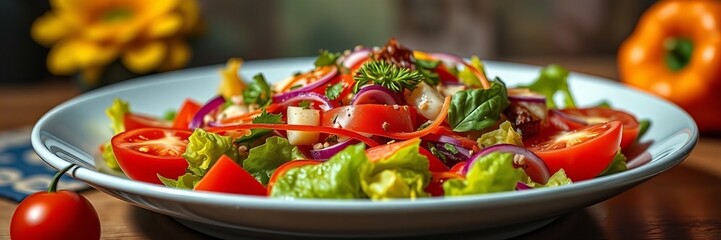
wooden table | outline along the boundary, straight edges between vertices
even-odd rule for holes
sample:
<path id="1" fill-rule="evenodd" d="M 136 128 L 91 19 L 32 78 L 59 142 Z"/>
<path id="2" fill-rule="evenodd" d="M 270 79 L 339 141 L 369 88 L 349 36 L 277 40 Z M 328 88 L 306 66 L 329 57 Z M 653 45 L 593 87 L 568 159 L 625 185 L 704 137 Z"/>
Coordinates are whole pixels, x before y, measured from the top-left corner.
<path id="1" fill-rule="evenodd" d="M 620 238 L 637 239 L 721 239 L 721 169 L 721 137 L 702 136 L 692 154 L 681 164 L 624 193 L 601 203 L 563 215 L 554 222 L 518 239 L 616 239 Z M 208 237 L 185 227 L 168 217 L 136 207 L 95 190 L 81 192 L 90 200 L 97 210 L 102 224 L 102 239 L 130 238 L 151 239 L 195 239 Z M 33 124 L 40 116 L 54 106 L 78 94 L 71 84 L 61 80 L 50 80 L 27 86 L 0 86 L 0 131 Z M 544 65 L 553 62 L 559 63 L 573 70 L 615 79 L 616 75 L 613 57 L 595 57 L 591 58 L 515 58 L 510 61 Z M 9 239 L 9 220 L 17 204 L 0 198 L 0 239 Z"/>

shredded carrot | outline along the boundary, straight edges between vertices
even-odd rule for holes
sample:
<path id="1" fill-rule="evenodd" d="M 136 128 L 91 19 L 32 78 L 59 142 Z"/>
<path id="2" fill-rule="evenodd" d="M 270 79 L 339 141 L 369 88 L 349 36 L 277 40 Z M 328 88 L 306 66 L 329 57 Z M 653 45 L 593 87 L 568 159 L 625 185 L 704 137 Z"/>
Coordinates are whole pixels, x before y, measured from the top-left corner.
<path id="1" fill-rule="evenodd" d="M 484 73 L 480 72 L 480 70 L 465 62 L 463 62 L 463 63 L 467 69 L 468 68 L 472 70 L 478 78 L 482 85 L 483 89 L 489 89 L 491 86 L 489 81 Z"/>
<path id="2" fill-rule="evenodd" d="M 356 139 L 363 142 L 371 147 L 377 146 L 380 144 L 375 141 L 367 137 L 356 132 L 344 129 L 330 127 L 318 126 L 301 125 L 281 124 L 238 124 L 234 125 L 215 127 L 210 127 L 205 130 L 212 132 L 219 132 L 239 130 L 252 129 L 272 129 L 283 130 L 304 131 L 319 132 L 329 134 L 345 136 Z"/>
<path id="3" fill-rule="evenodd" d="M 450 96 L 447 96 L 444 101 L 442 108 L 439 114 L 433 122 L 427 127 L 421 130 L 412 132 L 402 133 L 391 133 L 393 132 L 387 133 L 382 132 L 380 133 L 372 133 L 375 135 L 386 137 L 394 139 L 398 139 L 405 140 L 415 138 L 419 138 L 436 131 L 436 130 L 443 122 L 446 118 L 450 107 Z"/>

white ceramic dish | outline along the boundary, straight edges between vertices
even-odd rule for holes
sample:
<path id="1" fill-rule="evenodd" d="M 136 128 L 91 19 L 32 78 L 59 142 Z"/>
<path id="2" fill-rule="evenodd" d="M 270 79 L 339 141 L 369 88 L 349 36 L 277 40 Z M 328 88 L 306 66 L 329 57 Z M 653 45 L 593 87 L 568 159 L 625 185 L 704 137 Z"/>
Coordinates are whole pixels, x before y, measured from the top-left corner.
<path id="1" fill-rule="evenodd" d="M 550 222 L 561 214 L 606 200 L 672 167 L 685 159 L 695 145 L 699 135 L 694 122 L 684 111 L 665 101 L 631 89 L 613 81 L 581 74 L 571 73 L 570 86 L 580 105 L 591 105 L 607 99 L 613 106 L 632 112 L 640 118 L 652 120 L 652 126 L 640 142 L 647 143 L 648 148 L 632 157 L 630 164 L 638 166 L 621 173 L 561 187 L 452 198 L 437 198 L 375 202 L 360 200 L 302 200 L 290 201 L 257 197 L 186 191 L 138 182 L 96 171 L 93 159 L 99 145 L 112 137 L 104 110 L 117 97 L 130 101 L 132 111 L 159 114 L 176 107 L 188 96 L 203 102 L 213 96 L 219 83 L 218 65 L 149 76 L 105 87 L 74 98 L 54 108 L 40 119 L 32 131 L 32 144 L 39 155 L 50 165 L 59 169 L 73 162 L 84 167 L 72 172 L 73 177 L 86 182 L 99 190 L 137 206 L 176 218 L 182 223 L 199 231 L 225 238 L 237 237 L 246 234 L 268 234 L 322 236 L 396 236 L 477 230 L 476 234 L 492 238 L 506 238 L 529 232 Z M 294 72 L 311 68 L 313 58 L 248 61 L 241 72 L 246 78 L 262 71 L 269 80 L 281 80 Z M 538 75 L 539 67 L 497 62 L 487 62 L 487 70 L 490 76 L 499 76 L 510 86 L 531 81 Z"/>

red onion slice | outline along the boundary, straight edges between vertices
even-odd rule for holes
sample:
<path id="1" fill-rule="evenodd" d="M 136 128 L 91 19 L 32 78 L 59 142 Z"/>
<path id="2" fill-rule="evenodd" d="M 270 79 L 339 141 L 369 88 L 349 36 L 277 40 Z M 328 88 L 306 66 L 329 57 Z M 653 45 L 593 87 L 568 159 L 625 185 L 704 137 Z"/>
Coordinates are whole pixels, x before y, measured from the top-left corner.
<path id="1" fill-rule="evenodd" d="M 188 126 L 189 129 L 193 130 L 203 125 L 205 116 L 209 114 L 214 110 L 215 110 L 227 101 L 223 96 L 220 95 L 208 101 L 204 106 L 202 106 L 194 116 Z"/>
<path id="2" fill-rule="evenodd" d="M 326 160 L 328 159 L 337 153 L 341 151 L 350 145 L 358 143 L 359 141 L 355 139 L 351 139 L 335 144 L 326 148 L 320 149 L 313 149 L 309 151 L 312 158 L 318 160 Z"/>
<path id="3" fill-rule="evenodd" d="M 516 190 L 526 190 L 533 189 L 533 188 L 522 182 L 517 182 L 516 186 Z"/>
<path id="4" fill-rule="evenodd" d="M 497 152 L 512 153 L 518 156 L 523 156 L 523 162 L 520 166 L 533 181 L 545 185 L 550 177 L 549 171 L 544 161 L 530 150 L 515 145 L 507 144 L 498 144 L 480 150 L 470 158 L 462 172 L 463 174 L 467 174 L 467 172 L 479 158 L 493 152 Z M 514 165 L 516 165 L 515 158 L 514 156 Z"/>
<path id="5" fill-rule="evenodd" d="M 508 89 L 508 96 L 510 101 L 525 102 L 541 103 L 545 104 L 546 102 L 546 98 L 545 96 L 538 93 L 534 92 L 529 89 L 525 88 L 511 88 L 513 89 Z"/>
<path id="6" fill-rule="evenodd" d="M 449 136 L 440 134 L 432 133 L 422 137 L 423 141 L 424 140 L 435 142 L 448 143 L 458 146 L 463 146 L 462 142 L 459 140 Z"/>
<path id="7" fill-rule="evenodd" d="M 282 99 L 287 99 L 289 94 L 290 95 L 307 92 L 311 91 L 322 86 L 326 86 L 334 76 L 338 74 L 338 70 L 336 66 L 331 66 L 331 70 L 326 74 L 322 76 L 316 81 L 302 87 L 285 92 L 274 95 L 272 97 L 273 102 L 282 102 Z"/>
<path id="8" fill-rule="evenodd" d="M 367 85 L 359 89 L 358 93 L 355 94 L 351 101 L 351 105 L 366 104 L 376 104 L 397 105 L 401 104 L 401 100 L 397 93 L 395 93 L 388 89 L 382 86 L 378 85 Z"/>
<path id="9" fill-rule="evenodd" d="M 346 55 L 340 60 L 343 66 L 344 67 L 349 69 L 356 65 L 358 63 L 368 58 L 371 53 L 371 49 L 369 48 L 362 48 L 352 52 L 347 55 Z"/>
<path id="10" fill-rule="evenodd" d="M 296 92 L 284 94 L 276 99 L 275 95 L 273 101 L 276 103 L 281 103 L 286 106 L 290 104 L 296 103 L 302 101 L 312 101 L 320 103 L 319 108 L 324 111 L 327 111 L 335 107 L 334 106 L 333 103 L 325 96 L 321 94 L 314 92 Z"/>

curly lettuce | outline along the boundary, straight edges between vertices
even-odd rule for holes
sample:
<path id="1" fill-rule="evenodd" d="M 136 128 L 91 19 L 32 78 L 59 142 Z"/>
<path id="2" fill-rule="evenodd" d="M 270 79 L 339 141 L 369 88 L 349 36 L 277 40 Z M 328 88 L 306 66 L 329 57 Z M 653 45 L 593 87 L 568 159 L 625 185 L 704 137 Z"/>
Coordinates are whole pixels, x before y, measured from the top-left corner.
<path id="1" fill-rule="evenodd" d="M 189 141 L 185 151 L 182 156 L 188 163 L 188 171 L 198 176 L 203 176 L 210 168 L 222 155 L 226 155 L 236 162 L 240 162 L 240 156 L 237 148 L 233 144 L 231 136 L 224 136 L 206 131 L 198 127 L 188 139 Z"/>
<path id="2" fill-rule="evenodd" d="M 297 147 L 290 144 L 287 139 L 275 136 L 266 139 L 264 144 L 260 145 L 249 150 L 248 157 L 243 162 L 242 167 L 260 182 L 263 184 L 267 184 L 274 171 L 281 165 L 289 161 L 299 159 L 304 159 L 306 158 Z"/>
<path id="3" fill-rule="evenodd" d="M 290 169 L 274 183 L 273 187 L 270 193 L 270 197 L 291 199 L 296 198 L 331 198 L 344 199 L 365 198 L 366 196 L 361 187 L 361 173 L 366 172 L 371 168 L 371 163 L 367 158 L 364 150 L 366 146 L 362 143 L 349 146 L 333 156 L 327 161 L 321 164 L 304 166 Z"/>
<path id="4" fill-rule="evenodd" d="M 485 133 L 481 137 L 477 139 L 478 145 L 483 148 L 498 144 L 511 144 L 519 146 L 523 146 L 521 135 L 513 129 L 512 125 L 509 121 L 505 121 L 501 123 L 498 129 Z"/>
<path id="5" fill-rule="evenodd" d="M 465 179 L 451 179 L 443 183 L 443 188 L 446 196 L 457 196 L 479 194 L 507 191 L 511 191 L 515 190 L 517 182 L 522 180 L 525 175 L 522 169 L 513 167 L 513 154 L 507 153 L 494 152 L 477 159 L 468 172 Z"/>
<path id="6" fill-rule="evenodd" d="M 429 163 L 427 157 L 419 153 L 419 148 L 420 140 L 416 139 L 416 143 L 401 148 L 387 158 L 376 160 L 369 172 L 365 173 L 361 183 L 363 190 L 370 199 L 379 200 L 394 198 L 411 198 L 424 197 L 429 196 L 424 190 L 430 181 Z"/>
<path id="7" fill-rule="evenodd" d="M 130 112 L 130 108 L 129 103 L 118 98 L 113 101 L 112 105 L 107 108 L 105 112 L 111 123 L 110 127 L 112 128 L 114 135 L 125 131 L 124 120 L 125 115 Z M 117 171 L 122 171 L 119 166 L 113 152 L 111 144 L 109 140 L 108 142 L 104 143 L 102 147 L 102 157 L 106 165 L 111 169 Z"/>

